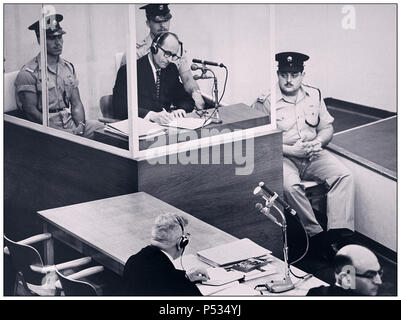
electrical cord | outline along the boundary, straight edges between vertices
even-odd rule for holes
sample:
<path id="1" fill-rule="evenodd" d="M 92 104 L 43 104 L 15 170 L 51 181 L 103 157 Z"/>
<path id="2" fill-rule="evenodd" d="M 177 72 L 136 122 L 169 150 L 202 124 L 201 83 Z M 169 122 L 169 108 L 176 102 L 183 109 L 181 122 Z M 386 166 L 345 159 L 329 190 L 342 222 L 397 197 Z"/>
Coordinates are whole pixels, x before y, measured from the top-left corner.
<path id="1" fill-rule="evenodd" d="M 225 65 L 224 68 L 226 72 L 225 78 L 222 95 L 221 94 L 219 101 L 218 99 L 218 103 L 217 107 L 219 106 L 222 99 L 225 93 L 227 81 L 228 79 L 228 69 Z M 208 118 L 206 118 L 202 126 L 202 129 L 206 124 L 213 116 L 216 112 L 217 110 L 216 106 L 213 111 Z M 216 78 L 215 74 L 210 70 L 213 74 L 214 78 Z M 212 92 L 214 88 L 214 86 L 213 85 L 212 88 Z"/>

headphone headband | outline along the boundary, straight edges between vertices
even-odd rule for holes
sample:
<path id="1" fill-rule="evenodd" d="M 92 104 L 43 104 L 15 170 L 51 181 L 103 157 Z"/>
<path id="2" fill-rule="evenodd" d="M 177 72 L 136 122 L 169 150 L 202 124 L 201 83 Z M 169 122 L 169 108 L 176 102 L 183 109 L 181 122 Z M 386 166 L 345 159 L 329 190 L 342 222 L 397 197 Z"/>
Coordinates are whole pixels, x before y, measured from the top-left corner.
<path id="1" fill-rule="evenodd" d="M 174 36 L 177 40 L 181 48 L 181 56 L 183 53 L 183 47 L 182 42 L 181 42 L 176 34 L 168 31 L 167 31 L 160 34 L 155 38 L 153 40 L 150 48 L 152 53 L 157 55 L 159 43 L 163 40 L 166 39 L 167 36 L 170 35 Z"/>
<path id="2" fill-rule="evenodd" d="M 188 245 L 189 241 L 189 239 L 185 232 L 184 226 L 181 221 L 179 217 L 177 215 L 176 219 L 178 223 L 181 228 L 182 232 L 182 235 L 180 241 L 180 245 L 179 243 L 180 248 L 184 248 Z"/>

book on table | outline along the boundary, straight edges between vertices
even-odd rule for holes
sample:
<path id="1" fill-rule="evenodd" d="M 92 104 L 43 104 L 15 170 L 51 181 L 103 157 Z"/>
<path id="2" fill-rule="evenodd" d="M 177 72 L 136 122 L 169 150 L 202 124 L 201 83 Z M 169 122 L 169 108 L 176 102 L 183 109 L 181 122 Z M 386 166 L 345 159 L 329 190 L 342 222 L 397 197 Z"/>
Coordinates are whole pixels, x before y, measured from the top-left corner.
<path id="1" fill-rule="evenodd" d="M 222 267 L 249 259 L 263 256 L 271 254 L 272 252 L 260 246 L 247 238 L 243 238 L 245 239 L 236 240 L 226 244 L 221 245 L 207 249 L 197 252 L 197 255 L 200 260 L 212 266 L 217 266 Z"/>

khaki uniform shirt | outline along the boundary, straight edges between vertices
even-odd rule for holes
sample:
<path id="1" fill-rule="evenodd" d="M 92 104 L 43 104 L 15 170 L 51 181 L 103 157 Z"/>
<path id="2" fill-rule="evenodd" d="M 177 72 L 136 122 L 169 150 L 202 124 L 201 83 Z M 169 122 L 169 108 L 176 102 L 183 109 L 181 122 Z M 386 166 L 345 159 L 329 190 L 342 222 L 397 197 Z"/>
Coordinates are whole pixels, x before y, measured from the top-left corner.
<path id="1" fill-rule="evenodd" d="M 301 85 L 299 92 L 298 90 L 297 98 L 295 103 L 290 102 L 285 99 L 277 84 L 276 91 L 276 118 L 277 128 L 283 131 L 283 144 L 292 145 L 298 140 L 304 138 L 307 142 L 315 139 L 318 131 L 329 126 L 333 123 L 334 119 L 327 110 L 326 106 L 319 89 L 306 85 Z M 251 106 L 270 115 L 270 103 L 271 95 L 258 97 L 260 98 Z M 308 126 L 305 120 L 310 124 L 317 127 Z"/>
<path id="2" fill-rule="evenodd" d="M 73 65 L 60 57 L 57 65 L 52 67 L 48 66 L 48 97 L 49 111 L 59 111 L 65 108 L 69 108 L 71 95 L 74 88 L 78 87 L 78 82 Z M 40 61 L 40 54 L 39 54 L 23 66 L 17 76 L 15 83 L 17 106 L 22 110 L 22 104 L 18 96 L 18 93 L 23 92 L 31 92 L 38 95 L 38 109 L 42 111 L 42 104 L 41 97 L 42 89 L 41 85 L 42 83 Z"/>
<path id="3" fill-rule="evenodd" d="M 147 37 L 146 37 L 140 42 L 136 44 L 137 59 L 138 59 L 146 55 L 150 52 L 150 48 L 153 41 L 149 33 Z M 190 69 L 186 55 L 186 52 L 184 51 L 183 55 L 180 59 L 176 61 L 171 62 L 175 63 L 180 74 L 182 74 Z"/>

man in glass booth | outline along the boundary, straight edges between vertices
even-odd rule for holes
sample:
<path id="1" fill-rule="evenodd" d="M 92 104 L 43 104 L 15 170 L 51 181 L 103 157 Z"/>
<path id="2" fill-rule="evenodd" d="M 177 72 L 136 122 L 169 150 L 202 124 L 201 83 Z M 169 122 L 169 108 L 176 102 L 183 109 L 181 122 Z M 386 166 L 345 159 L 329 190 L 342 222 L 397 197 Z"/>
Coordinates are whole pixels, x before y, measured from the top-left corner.
<path id="1" fill-rule="evenodd" d="M 183 49 L 183 45 L 176 34 L 169 32 L 164 32 L 154 39 L 151 46 L 151 50 L 148 54 L 137 60 L 137 83 L 138 105 L 138 116 L 147 120 L 161 124 L 165 124 L 177 117 L 185 117 L 186 113 L 193 112 L 195 103 L 191 96 L 187 93 L 179 79 L 179 73 L 177 67 L 173 62 L 179 59 L 182 55 Z M 127 70 L 126 65 L 123 65 L 118 72 L 113 93 L 113 104 L 117 103 L 121 105 L 127 106 Z"/>
<path id="2" fill-rule="evenodd" d="M 64 17 L 59 14 L 46 16 L 46 33 L 48 92 L 49 126 L 53 128 L 89 138 L 93 138 L 94 131 L 104 126 L 98 121 L 85 119 L 85 111 L 81 101 L 78 86 L 78 81 L 73 64 L 60 56 L 63 49 L 63 36 L 66 32 L 59 26 Z M 22 110 L 28 120 L 42 124 L 42 92 L 41 59 L 39 54 L 32 59 L 23 66 L 18 74 L 15 82 L 17 106 Z M 28 27 L 28 29 L 34 31 L 36 35 L 38 43 L 40 43 L 39 21 L 37 21 Z"/>
<path id="3" fill-rule="evenodd" d="M 153 41 L 161 34 L 170 31 L 170 23 L 172 16 L 168 4 L 148 4 L 139 8 L 146 11 L 146 24 L 149 29 L 149 34 L 143 39 L 136 44 L 136 58 L 139 59 L 149 54 Z M 205 105 L 200 89 L 197 83 L 193 78 L 193 75 L 188 61 L 184 51 L 182 55 L 179 58 L 172 61 L 177 67 L 180 79 L 186 92 L 191 96 L 194 101 L 195 105 L 198 109 L 203 109 Z M 118 119 L 127 119 L 128 115 L 127 104 L 119 99 L 115 100 L 113 95 L 113 103 L 114 117 Z M 126 57 L 124 56 L 122 60 L 122 65 L 124 65 Z"/>
<path id="4" fill-rule="evenodd" d="M 334 119 L 328 112 L 320 90 L 316 88 L 303 83 L 304 73 L 304 61 L 308 60 L 309 56 L 296 52 L 283 52 L 276 54 L 275 59 L 278 63 L 278 85 L 276 89 L 276 116 L 277 128 L 283 132 L 283 180 L 284 196 L 289 205 L 296 211 L 308 234 L 311 239 L 311 249 L 320 256 L 332 260 L 337 249 L 350 242 L 354 229 L 354 187 L 352 174 L 342 163 L 325 149 L 333 136 L 333 124 Z M 305 193 L 301 180 L 310 180 L 324 183 L 328 189 L 327 196 L 327 232 L 323 230 L 322 226 L 318 223 L 311 205 Z M 270 114 L 271 95 L 263 95 L 256 100 L 252 107 Z"/>

